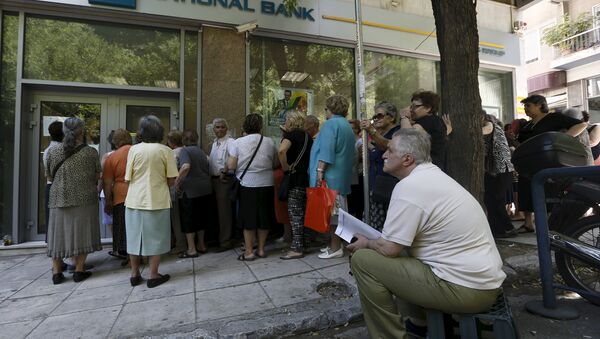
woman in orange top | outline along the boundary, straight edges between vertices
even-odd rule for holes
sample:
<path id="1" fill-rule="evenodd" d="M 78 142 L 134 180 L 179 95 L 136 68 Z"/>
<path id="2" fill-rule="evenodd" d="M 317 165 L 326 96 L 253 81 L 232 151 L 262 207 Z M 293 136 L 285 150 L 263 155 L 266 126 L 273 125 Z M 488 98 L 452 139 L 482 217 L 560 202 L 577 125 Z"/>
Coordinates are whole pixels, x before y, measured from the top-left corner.
<path id="1" fill-rule="evenodd" d="M 112 141 L 118 149 L 109 155 L 104 164 L 103 175 L 105 198 L 105 212 L 110 215 L 113 215 L 113 254 L 127 257 L 125 222 L 125 207 L 124 203 L 128 188 L 128 183 L 124 181 L 128 154 L 132 143 L 131 135 L 124 129 L 117 129 L 114 134 Z"/>

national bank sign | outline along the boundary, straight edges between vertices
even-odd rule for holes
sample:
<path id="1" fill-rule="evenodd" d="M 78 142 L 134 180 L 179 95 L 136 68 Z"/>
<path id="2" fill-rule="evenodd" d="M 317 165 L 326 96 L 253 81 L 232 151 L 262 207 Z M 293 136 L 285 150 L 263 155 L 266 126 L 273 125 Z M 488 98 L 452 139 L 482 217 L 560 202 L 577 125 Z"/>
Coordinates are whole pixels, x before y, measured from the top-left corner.
<path id="1" fill-rule="evenodd" d="M 259 8 L 255 8 L 250 5 L 248 0 L 173 0 L 177 3 L 188 3 L 199 6 L 220 8 L 230 10 L 236 10 L 244 12 L 254 13 L 258 10 L 261 14 L 273 16 L 278 16 L 290 18 L 294 17 L 297 19 L 311 21 L 316 21 L 312 15 L 314 9 L 301 6 L 296 7 L 288 11 L 283 3 L 278 3 L 271 1 L 264 0 L 260 2 Z M 113 6 L 134 9 L 136 8 L 136 0 L 88 0 L 90 4 L 98 5 Z"/>
<path id="2" fill-rule="evenodd" d="M 136 0 L 89 0 L 89 4 L 110 6 L 134 9 L 136 8 Z"/>

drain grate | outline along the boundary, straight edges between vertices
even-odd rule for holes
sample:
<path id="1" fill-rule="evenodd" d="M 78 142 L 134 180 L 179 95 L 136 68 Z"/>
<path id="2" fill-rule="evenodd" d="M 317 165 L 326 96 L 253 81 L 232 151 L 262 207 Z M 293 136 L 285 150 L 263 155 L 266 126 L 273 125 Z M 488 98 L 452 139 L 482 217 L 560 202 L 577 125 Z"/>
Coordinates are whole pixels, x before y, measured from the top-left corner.
<path id="1" fill-rule="evenodd" d="M 352 292 L 350 288 L 347 284 L 334 281 L 328 281 L 317 285 L 316 291 L 322 296 L 336 300 L 340 300 L 345 299 L 352 297 Z"/>

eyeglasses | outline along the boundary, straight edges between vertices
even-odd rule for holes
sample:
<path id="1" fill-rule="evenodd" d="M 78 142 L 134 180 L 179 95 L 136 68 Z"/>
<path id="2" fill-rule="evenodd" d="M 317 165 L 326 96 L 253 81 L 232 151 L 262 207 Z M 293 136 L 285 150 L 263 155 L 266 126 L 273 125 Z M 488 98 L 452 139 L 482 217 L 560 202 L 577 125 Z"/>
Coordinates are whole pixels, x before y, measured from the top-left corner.
<path id="1" fill-rule="evenodd" d="M 385 116 L 386 115 L 382 113 L 378 113 L 380 114 L 376 114 L 375 117 L 374 115 L 372 119 L 375 120 L 379 120 L 384 118 Z"/>
<path id="2" fill-rule="evenodd" d="M 410 108 L 412 109 L 416 109 L 416 108 L 424 106 L 425 105 L 421 104 L 415 105 L 416 104 L 411 104 Z"/>

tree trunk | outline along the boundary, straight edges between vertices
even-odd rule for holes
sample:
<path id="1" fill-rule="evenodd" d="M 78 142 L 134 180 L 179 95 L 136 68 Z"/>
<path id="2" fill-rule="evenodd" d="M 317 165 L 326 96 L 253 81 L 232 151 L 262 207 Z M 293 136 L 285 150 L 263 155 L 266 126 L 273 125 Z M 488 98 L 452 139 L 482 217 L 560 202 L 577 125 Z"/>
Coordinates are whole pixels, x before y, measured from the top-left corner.
<path id="1" fill-rule="evenodd" d="M 448 153 L 448 169 L 451 176 L 464 187 L 479 201 L 483 202 L 483 182 L 484 170 L 483 166 L 484 150 L 482 132 L 481 98 L 479 93 L 478 78 L 479 59 L 478 54 L 478 47 L 479 43 L 476 14 L 476 0 L 432 0 L 433 11 L 436 25 L 438 47 L 440 52 L 441 64 L 441 104 L 442 112 L 449 115 L 453 126 L 453 133 L 449 136 Z"/>

